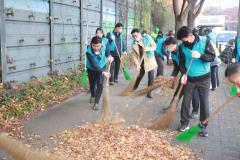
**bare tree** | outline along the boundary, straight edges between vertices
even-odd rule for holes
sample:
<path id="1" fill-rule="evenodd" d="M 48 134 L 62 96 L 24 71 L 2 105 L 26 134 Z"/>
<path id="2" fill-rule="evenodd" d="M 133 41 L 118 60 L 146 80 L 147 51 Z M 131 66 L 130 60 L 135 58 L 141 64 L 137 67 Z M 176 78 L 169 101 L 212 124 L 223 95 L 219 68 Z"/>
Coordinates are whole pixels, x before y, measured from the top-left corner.
<path id="1" fill-rule="evenodd" d="M 205 1 L 206 0 L 193 0 L 191 4 L 189 5 L 191 6 L 189 11 L 188 14 L 187 21 L 188 27 L 192 28 L 191 29 L 193 28 L 195 24 L 195 20 L 196 18 L 200 13 L 202 9 L 203 5 Z"/>

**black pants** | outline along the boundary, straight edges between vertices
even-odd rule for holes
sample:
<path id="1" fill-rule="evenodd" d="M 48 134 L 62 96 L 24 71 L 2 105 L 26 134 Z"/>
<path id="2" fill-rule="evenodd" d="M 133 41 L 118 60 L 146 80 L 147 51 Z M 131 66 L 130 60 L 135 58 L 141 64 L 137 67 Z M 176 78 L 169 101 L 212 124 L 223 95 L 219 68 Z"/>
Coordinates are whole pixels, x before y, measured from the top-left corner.
<path id="1" fill-rule="evenodd" d="M 218 66 L 211 66 L 211 84 L 213 89 L 217 88 L 219 85 L 219 77 L 218 70 Z"/>
<path id="2" fill-rule="evenodd" d="M 209 92 L 210 82 L 210 78 L 207 78 L 207 79 L 200 81 L 193 82 L 189 81 L 187 83 L 184 89 L 183 96 L 184 96 L 183 99 L 181 110 L 181 121 L 180 121 L 182 125 L 188 125 L 189 123 L 189 118 L 190 102 L 191 104 L 193 90 L 196 88 L 198 90 L 200 103 L 200 122 L 202 122 L 207 118 L 209 117 Z"/>
<path id="3" fill-rule="evenodd" d="M 133 89 L 135 89 L 133 90 L 137 89 L 145 73 L 144 66 L 144 62 L 142 62 L 141 66 L 140 73 L 137 79 Z M 152 70 L 148 72 L 148 86 L 153 85 L 154 81 L 154 70 Z"/>
<path id="4" fill-rule="evenodd" d="M 118 76 L 120 68 L 120 64 L 121 62 L 119 56 L 113 56 L 114 59 L 112 63 L 111 62 L 110 74 L 111 72 L 110 82 L 113 82 L 114 80 L 118 80 Z"/>
<path id="5" fill-rule="evenodd" d="M 200 104 L 198 89 L 196 88 L 195 88 L 192 93 L 192 112 L 198 113 L 199 108 Z M 174 94 L 174 98 L 176 96 L 180 88 L 181 84 L 181 79 L 180 79 L 177 87 Z M 184 86 L 180 94 L 179 99 L 179 101 L 182 97 L 184 92 L 185 87 Z M 172 98 L 172 100 L 171 103 L 173 100 Z"/>
<path id="6" fill-rule="evenodd" d="M 164 62 L 162 58 L 157 54 L 155 52 L 155 58 L 158 66 L 157 71 L 156 77 L 161 76 L 163 76 L 164 68 Z"/>
<path id="7" fill-rule="evenodd" d="M 88 69 L 87 72 L 88 70 L 88 75 L 90 87 L 91 97 L 95 97 L 95 103 L 98 104 L 101 97 L 102 92 L 103 88 L 103 81 L 104 79 L 102 73 L 98 72 Z M 96 86 L 97 84 L 97 88 Z"/>
<path id="8" fill-rule="evenodd" d="M 197 88 L 194 88 L 192 95 L 192 108 L 193 106 L 192 112 L 197 113 L 198 113 L 199 108 L 200 104 L 199 96 L 199 92 Z"/>

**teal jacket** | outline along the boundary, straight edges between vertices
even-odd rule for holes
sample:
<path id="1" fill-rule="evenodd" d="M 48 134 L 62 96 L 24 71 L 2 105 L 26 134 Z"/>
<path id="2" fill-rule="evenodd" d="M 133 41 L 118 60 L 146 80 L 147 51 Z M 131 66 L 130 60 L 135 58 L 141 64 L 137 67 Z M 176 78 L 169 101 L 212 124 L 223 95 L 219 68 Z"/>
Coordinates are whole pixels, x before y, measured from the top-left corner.
<path id="1" fill-rule="evenodd" d="M 210 77 L 210 62 L 212 62 L 214 60 L 215 56 L 214 50 L 212 46 L 211 45 L 210 40 L 205 37 L 195 36 L 195 40 L 193 44 L 186 44 L 182 43 L 179 48 L 179 64 L 181 72 L 182 73 L 186 73 L 186 71 L 190 64 L 190 62 L 192 58 L 192 51 L 198 51 L 201 55 L 201 57 L 197 59 L 194 59 L 187 76 L 193 79 L 202 79 L 202 77 Z"/>
<path id="2" fill-rule="evenodd" d="M 236 37 L 235 42 L 235 46 L 233 54 L 233 58 L 236 58 L 236 62 L 238 62 L 239 64 L 240 60 L 240 37 L 238 37 L 240 36 Z"/>
<path id="3" fill-rule="evenodd" d="M 108 57 L 106 50 L 106 49 L 102 44 L 101 50 L 100 48 L 100 53 L 99 55 L 95 54 L 91 46 L 91 45 L 92 44 L 88 45 L 86 54 L 87 58 L 86 65 L 87 69 L 93 70 L 98 72 L 102 72 L 104 68 L 107 61 L 107 57 Z"/>
<path id="4" fill-rule="evenodd" d="M 216 35 L 212 32 L 211 32 L 207 35 L 208 39 L 209 37 L 210 39 L 213 43 L 213 44 L 217 45 L 217 40 Z"/>
<path id="5" fill-rule="evenodd" d="M 159 56 L 163 58 L 165 54 L 166 51 L 164 51 L 165 47 L 163 46 L 166 39 L 166 37 L 158 37 L 156 41 L 157 43 L 156 52 Z"/>
<path id="6" fill-rule="evenodd" d="M 120 53 L 121 55 L 121 53 L 126 51 L 125 49 L 123 35 L 121 34 L 117 36 L 117 33 L 115 32 L 110 32 L 107 34 L 107 38 L 109 43 L 109 48 L 112 54 L 114 54 L 113 57 L 114 55 L 117 56 L 117 52 L 114 42 L 115 41 Z"/>
<path id="7" fill-rule="evenodd" d="M 150 35 L 143 35 L 142 38 L 143 38 L 144 46 L 147 47 L 152 47 L 150 43 Z M 147 53 L 147 57 L 150 58 L 153 56 L 154 56 L 154 51 L 150 51 L 148 52 Z"/>

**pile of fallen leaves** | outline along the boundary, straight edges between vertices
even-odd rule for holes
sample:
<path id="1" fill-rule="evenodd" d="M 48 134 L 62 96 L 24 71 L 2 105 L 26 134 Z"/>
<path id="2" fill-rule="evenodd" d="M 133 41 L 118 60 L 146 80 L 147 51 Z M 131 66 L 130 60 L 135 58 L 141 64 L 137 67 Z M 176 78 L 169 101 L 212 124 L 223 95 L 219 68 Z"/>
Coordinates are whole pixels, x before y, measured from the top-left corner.
<path id="1" fill-rule="evenodd" d="M 84 89 L 81 86 L 81 76 L 80 72 L 76 71 L 71 71 L 73 72 L 66 73 L 59 76 L 51 76 L 43 78 L 44 79 L 37 80 L 17 86 L 13 86 L 13 89 L 9 91 L 2 90 L 0 94 L 0 131 L 9 132 L 15 134 L 20 131 L 21 127 L 21 120 L 29 118 L 33 113 L 44 110 L 48 107 L 61 101 L 75 94 L 80 93 L 78 92 Z"/>
<path id="2" fill-rule="evenodd" d="M 153 131 L 143 128 L 136 126 L 131 126 L 127 127 L 112 125 L 91 124 L 87 124 L 74 128 L 75 129 L 66 130 L 62 132 L 55 136 L 56 147 L 53 152 L 59 152 L 63 153 L 68 156 L 69 159 L 85 159 L 83 160 L 92 159 L 104 160 L 107 159 L 141 159 L 174 160 L 186 160 L 197 159 L 190 149 L 180 146 L 171 146 L 170 139 L 175 133 L 171 133 L 162 131 Z"/>

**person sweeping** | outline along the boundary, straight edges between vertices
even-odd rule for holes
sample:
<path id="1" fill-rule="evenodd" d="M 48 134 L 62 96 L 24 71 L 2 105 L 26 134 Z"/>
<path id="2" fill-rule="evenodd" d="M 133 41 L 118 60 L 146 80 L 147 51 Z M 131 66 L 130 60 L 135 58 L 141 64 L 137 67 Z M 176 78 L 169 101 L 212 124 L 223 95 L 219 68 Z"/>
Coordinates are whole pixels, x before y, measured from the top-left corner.
<path id="1" fill-rule="evenodd" d="M 118 76 L 121 64 L 121 58 L 122 54 L 125 55 L 127 54 L 125 47 L 124 41 L 122 33 L 123 24 L 119 23 L 118 22 L 115 26 L 114 30 L 113 32 L 109 32 L 106 37 L 108 39 L 110 51 L 112 56 L 114 60 L 111 66 L 111 71 L 110 69 L 111 75 L 109 83 L 110 85 L 114 85 L 114 83 L 112 82 L 118 83 Z"/>
<path id="2" fill-rule="evenodd" d="M 133 61 L 138 71 L 140 70 L 140 72 L 133 88 L 133 90 L 136 90 L 138 87 L 143 77 L 146 72 L 148 73 L 148 86 L 149 86 L 153 85 L 154 81 L 154 69 L 157 68 L 157 64 L 155 59 L 154 52 L 156 48 L 156 45 L 153 39 L 148 35 L 141 36 L 139 29 L 135 28 L 130 32 L 134 41 L 132 47 L 132 55 Z M 148 98 L 152 98 L 152 95 L 150 91 L 147 95 Z"/>
<path id="3" fill-rule="evenodd" d="M 212 45 L 211 44 L 210 40 L 205 37 L 201 37 L 197 35 L 193 35 L 191 29 L 185 26 L 182 26 L 177 33 L 177 39 L 183 41 L 179 48 L 179 66 L 181 71 L 183 75 L 181 79 L 181 83 L 184 84 L 183 99 L 181 110 L 181 121 L 180 119 L 181 124 L 178 130 L 182 132 L 189 129 L 189 117 L 190 103 L 192 99 L 192 93 L 195 88 L 197 88 L 199 92 L 200 106 L 200 123 L 201 129 L 200 136 L 204 137 L 208 137 L 207 123 L 203 123 L 209 116 L 209 98 L 210 76 L 210 63 L 215 59 L 215 53 Z M 192 64 L 187 75 L 185 75 L 187 69 L 186 69 L 189 65 L 192 60 Z"/>
<path id="4" fill-rule="evenodd" d="M 157 46 L 155 52 L 155 58 L 158 65 L 156 77 L 163 76 L 164 70 L 164 58 L 165 56 L 168 57 L 166 50 L 166 48 L 164 46 L 164 42 L 166 39 L 167 38 L 163 35 L 162 31 L 159 31 L 158 36 L 156 40 Z"/>
<path id="5" fill-rule="evenodd" d="M 107 62 L 112 62 L 113 60 L 112 56 L 107 54 L 105 46 L 102 44 L 102 40 L 100 37 L 96 36 L 92 38 L 91 43 L 88 47 L 86 52 L 87 58 L 87 63 L 86 63 L 89 81 L 90 88 L 91 94 L 90 103 L 94 103 L 92 107 L 93 110 L 98 110 L 99 108 L 99 101 L 102 93 L 103 87 L 103 80 L 104 80 L 103 76 L 108 77 L 110 77 L 110 73 L 104 71 L 104 68 Z M 94 86 L 97 85 L 97 87 Z"/>
<path id="6" fill-rule="evenodd" d="M 165 40 L 164 44 L 168 49 L 171 53 L 171 57 L 169 58 L 172 60 L 173 66 L 174 64 L 173 70 L 170 77 L 169 78 L 170 81 L 174 82 L 176 78 L 180 71 L 179 62 L 179 55 L 177 41 L 175 38 L 171 37 L 170 37 Z M 198 113 L 198 109 L 200 104 L 199 103 L 199 94 L 197 89 L 196 88 L 193 90 L 192 97 L 192 105 L 193 109 L 191 114 L 190 116 L 191 118 L 195 118 Z M 181 85 L 181 81 L 179 81 L 178 85 L 174 94 L 174 98 L 176 96 L 179 91 L 179 89 Z M 169 108 L 167 107 L 165 108 L 163 108 L 162 112 L 165 113 Z M 183 92 L 182 90 L 180 94 L 179 101 L 182 98 Z M 173 98 L 170 103 L 175 99 Z"/>
<path id="7" fill-rule="evenodd" d="M 230 97 L 227 98 L 225 102 L 212 113 L 203 123 L 207 123 L 213 119 L 217 115 L 227 107 L 229 103 L 233 101 L 236 97 L 239 97 L 240 93 L 240 89 L 239 91 L 240 85 L 240 64 L 232 64 L 228 66 L 225 71 L 225 76 L 228 80 L 229 82 L 233 83 L 231 90 Z M 176 140 L 177 140 L 184 143 L 189 142 L 191 142 L 196 135 L 200 132 L 201 132 L 201 126 L 198 124 L 193 126 L 188 130 L 185 130 L 187 131 L 181 133 L 176 136 Z"/>

